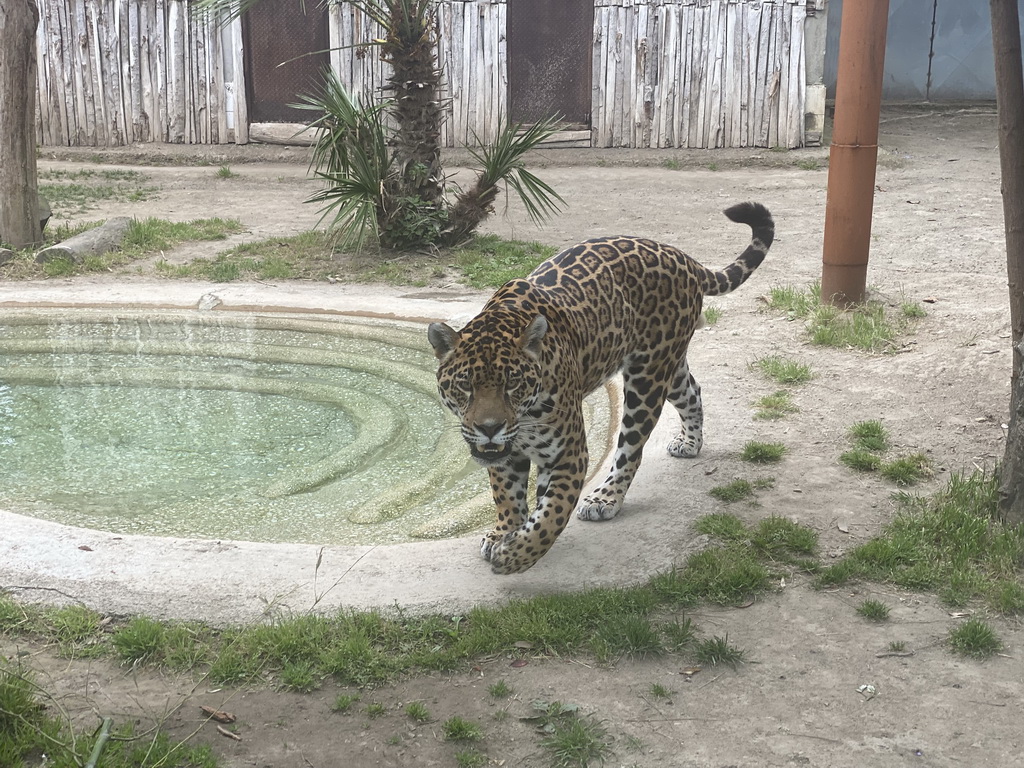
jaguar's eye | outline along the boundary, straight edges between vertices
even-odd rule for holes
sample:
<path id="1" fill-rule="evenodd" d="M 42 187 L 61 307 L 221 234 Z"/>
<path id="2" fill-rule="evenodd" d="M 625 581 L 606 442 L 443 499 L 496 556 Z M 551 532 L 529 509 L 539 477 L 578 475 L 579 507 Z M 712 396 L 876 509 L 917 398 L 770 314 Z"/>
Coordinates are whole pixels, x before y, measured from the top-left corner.
<path id="1" fill-rule="evenodd" d="M 453 384 L 457 389 L 466 394 L 472 394 L 472 384 L 470 376 L 467 374 L 460 374 L 454 378 Z"/>
<path id="2" fill-rule="evenodd" d="M 521 374 L 513 373 L 508 375 L 506 382 L 506 391 L 510 392 L 514 392 L 520 389 L 524 383 L 524 378 Z"/>

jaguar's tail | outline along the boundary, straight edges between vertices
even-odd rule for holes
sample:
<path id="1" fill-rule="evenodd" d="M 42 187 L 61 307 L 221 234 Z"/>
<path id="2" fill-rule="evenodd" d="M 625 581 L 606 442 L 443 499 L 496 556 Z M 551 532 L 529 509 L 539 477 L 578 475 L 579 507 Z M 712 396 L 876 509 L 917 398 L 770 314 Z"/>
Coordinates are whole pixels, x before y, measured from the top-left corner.
<path id="1" fill-rule="evenodd" d="M 769 210 L 759 203 L 746 202 L 732 206 L 724 211 L 725 215 L 734 222 L 750 225 L 752 232 L 752 241 L 733 263 L 719 271 L 707 270 L 704 291 L 704 295 L 713 296 L 729 293 L 739 287 L 762 262 L 774 239 L 774 222 Z"/>

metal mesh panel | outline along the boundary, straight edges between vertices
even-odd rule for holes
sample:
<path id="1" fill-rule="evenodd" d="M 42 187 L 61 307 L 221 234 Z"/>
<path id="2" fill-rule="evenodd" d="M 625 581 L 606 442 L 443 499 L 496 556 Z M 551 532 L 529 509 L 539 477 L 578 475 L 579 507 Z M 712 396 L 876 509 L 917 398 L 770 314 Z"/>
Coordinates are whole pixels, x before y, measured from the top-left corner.
<path id="1" fill-rule="evenodd" d="M 310 112 L 287 107 L 298 100 L 298 95 L 319 92 L 323 72 L 329 65 L 329 36 L 327 12 L 323 4 L 312 0 L 270 0 L 256 5 L 244 16 L 246 80 L 250 120 L 254 122 L 309 122 Z"/>
<path id="2" fill-rule="evenodd" d="M 590 127 L 593 18 L 593 0 L 509 0 L 507 27 L 509 66 L 510 115 L 513 120 L 530 123 L 558 114 L 566 123 Z"/>

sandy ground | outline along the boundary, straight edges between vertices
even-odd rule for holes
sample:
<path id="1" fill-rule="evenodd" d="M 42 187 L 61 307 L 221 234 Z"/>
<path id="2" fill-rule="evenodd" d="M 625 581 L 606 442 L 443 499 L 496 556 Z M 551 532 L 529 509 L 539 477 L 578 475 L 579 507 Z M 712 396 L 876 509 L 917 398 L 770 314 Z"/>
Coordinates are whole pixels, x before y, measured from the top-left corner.
<path id="1" fill-rule="evenodd" d="M 940 488 L 951 472 L 991 466 L 1001 454 L 1009 391 L 1009 328 L 994 108 L 975 106 L 938 112 L 892 108 L 883 115 L 869 281 L 877 297 L 924 302 L 928 314 L 892 355 L 871 355 L 809 346 L 801 324 L 764 311 L 761 298 L 773 284 L 806 285 L 819 276 L 827 171 L 797 168 L 796 161 L 825 157 L 822 149 L 793 153 L 591 153 L 588 164 L 572 165 L 555 150 L 541 156 L 542 174 L 570 203 L 565 213 L 541 231 L 531 227 L 515 204 L 487 224 L 486 231 L 565 245 L 596 234 L 639 234 L 675 243 L 709 266 L 725 265 L 742 246 L 748 234 L 720 216 L 724 207 L 745 198 L 764 202 L 776 217 L 778 237 L 766 262 L 741 291 L 713 302 L 724 311 L 719 323 L 697 335 L 690 364 L 705 390 L 706 448 L 693 462 L 655 463 L 674 425 L 662 423 L 623 515 L 608 524 L 573 523 L 551 553 L 524 577 L 505 577 L 498 588 L 505 597 L 592 583 L 626 556 L 617 544 L 641 529 L 656 530 L 658 544 L 629 553 L 641 569 L 683 556 L 698 542 L 689 527 L 695 516 L 724 508 L 705 494 L 709 487 L 754 473 L 736 457 L 748 439 L 782 441 L 788 457 L 771 471 L 777 486 L 760 494 L 760 506 L 734 505 L 728 509 L 752 522 L 771 514 L 787 516 L 819 531 L 824 558 L 835 557 L 876 534 L 893 513 L 890 485 L 877 477 L 856 475 L 838 463 L 850 423 L 881 418 L 900 452 L 925 452 L 937 470 L 923 491 Z M 481 723 L 487 736 L 480 748 L 500 766 L 546 766 L 531 723 L 521 721 L 533 700 L 572 702 L 601 721 L 614 741 L 609 766 L 1019 766 L 1024 743 L 1021 715 L 1024 681 L 1021 623 L 991 618 L 1007 648 L 987 662 L 962 661 L 942 646 L 957 621 L 937 599 L 875 584 L 818 593 L 798 577 L 746 609 L 696 611 L 692 617 L 705 635 L 727 635 L 751 660 L 737 670 L 707 668 L 690 679 L 679 673 L 689 662 L 674 656 L 597 666 L 586 659 L 532 659 L 520 668 L 503 656 L 455 674 L 419 676 L 363 695 L 360 706 L 377 701 L 388 707 L 385 717 L 330 712 L 339 690 L 330 682 L 309 696 L 266 690 L 219 690 L 156 672 L 56 659 L 49 649 L 31 648 L 31 657 L 70 712 L 92 726 L 96 714 L 164 723 L 180 739 L 200 726 L 198 704 L 224 707 L 239 715 L 241 742 L 227 741 L 205 725 L 195 738 L 211 743 L 228 766 L 453 766 L 455 748 L 440 737 L 440 723 L 455 714 Z M 248 227 L 241 240 L 302 231 L 316 223 L 316 211 L 300 203 L 312 188 L 301 163 L 242 164 L 231 156 L 238 178 L 220 180 L 212 167 L 147 167 L 159 198 L 89 212 L 90 219 L 105 215 L 236 216 Z M 755 421 L 751 402 L 776 388 L 748 367 L 751 361 L 774 352 L 809 363 L 817 377 L 794 392 L 800 412 L 780 422 Z M 874 625 L 856 616 L 855 605 L 870 595 L 892 607 L 890 621 Z M 437 571 L 473 569 L 481 582 L 493 578 L 468 546 Z M 92 278 L 59 282 L 85 298 L 108 289 L 112 280 Z M 416 726 L 402 714 L 404 702 L 423 700 L 436 721 Z M 517 691 L 511 703 L 494 703 L 486 686 L 503 678 Z M 457 290 L 443 285 L 401 294 L 436 301 Z M 890 641 L 905 641 L 913 656 L 882 656 Z M 674 692 L 669 700 L 651 698 L 655 682 Z M 49 289 L 43 286 L 0 286 L 0 293 Z M 871 699 L 857 691 L 862 684 L 876 687 Z M 678 171 L 660 166 L 678 159 Z"/>

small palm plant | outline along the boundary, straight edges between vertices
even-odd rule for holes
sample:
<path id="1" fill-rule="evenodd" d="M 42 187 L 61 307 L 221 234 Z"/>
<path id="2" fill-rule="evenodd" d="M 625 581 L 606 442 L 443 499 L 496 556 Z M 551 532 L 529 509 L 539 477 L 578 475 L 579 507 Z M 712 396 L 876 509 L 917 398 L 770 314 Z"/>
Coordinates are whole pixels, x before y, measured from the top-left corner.
<path id="1" fill-rule="evenodd" d="M 557 121 L 551 119 L 526 126 L 501 120 L 495 142 L 468 150 L 480 165 L 475 184 L 459 192 L 450 204 L 444 195 L 436 200 L 426 194 L 421 182 L 434 171 L 424 162 L 399 158 L 399 131 L 388 118 L 396 107 L 393 100 L 374 102 L 365 95 L 356 98 L 332 71 L 328 71 L 320 94 L 302 96 L 297 106 L 319 114 L 310 124 L 318 133 L 311 162 L 316 175 L 326 183 L 309 201 L 324 203 L 323 212 L 344 243 L 358 247 L 374 232 L 382 246 L 399 250 L 433 244 L 450 245 L 464 241 L 493 210 L 494 201 L 505 184 L 515 191 L 532 219 L 538 223 L 557 211 L 564 201 L 550 186 L 526 169 L 522 157 L 557 130 Z"/>
<path id="2" fill-rule="evenodd" d="M 375 43 L 392 71 L 383 89 L 388 98 L 381 100 L 351 94 L 332 71 L 327 73 L 320 94 L 301 96 L 298 106 L 318 113 L 310 124 L 320 132 L 314 151 L 313 167 L 326 186 L 310 199 L 324 204 L 324 215 L 348 245 L 361 245 L 372 232 L 383 247 L 402 249 L 434 244 L 451 245 L 466 239 L 489 214 L 503 185 L 509 186 L 519 195 L 529 215 L 537 222 L 558 211 L 564 200 L 549 186 L 525 169 L 522 156 L 558 130 L 555 118 L 529 126 L 503 121 L 494 144 L 471 150 L 481 167 L 476 183 L 449 202 L 441 160 L 440 137 L 444 115 L 433 0 L 339 0 L 359 10 L 381 29 Z M 197 9 L 237 16 L 262 0 L 200 0 Z"/>

